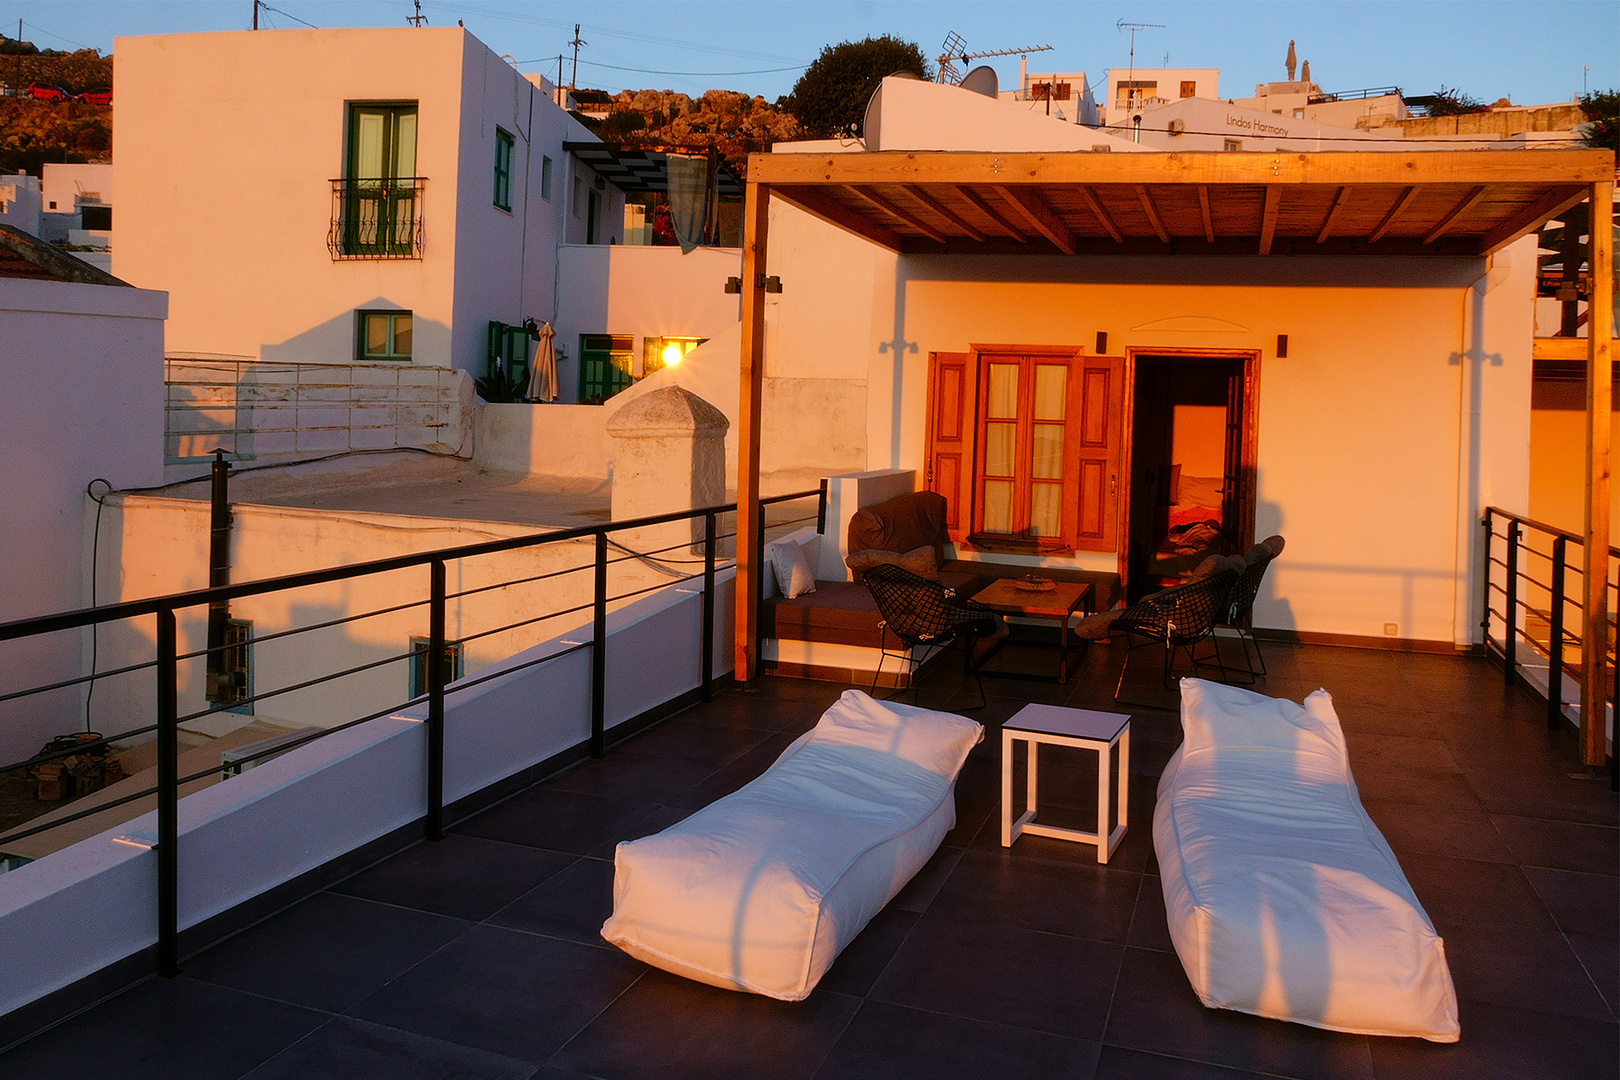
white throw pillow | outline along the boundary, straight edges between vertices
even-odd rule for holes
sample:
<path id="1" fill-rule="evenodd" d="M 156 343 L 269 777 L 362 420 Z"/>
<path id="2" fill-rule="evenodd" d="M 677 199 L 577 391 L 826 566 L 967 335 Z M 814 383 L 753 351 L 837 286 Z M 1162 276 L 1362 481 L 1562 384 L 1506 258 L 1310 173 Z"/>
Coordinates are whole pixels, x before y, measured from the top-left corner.
<path id="1" fill-rule="evenodd" d="M 780 540 L 769 546 L 769 555 L 777 584 L 783 595 L 789 599 L 815 591 L 815 578 L 801 547 L 798 543 L 788 540 Z"/>

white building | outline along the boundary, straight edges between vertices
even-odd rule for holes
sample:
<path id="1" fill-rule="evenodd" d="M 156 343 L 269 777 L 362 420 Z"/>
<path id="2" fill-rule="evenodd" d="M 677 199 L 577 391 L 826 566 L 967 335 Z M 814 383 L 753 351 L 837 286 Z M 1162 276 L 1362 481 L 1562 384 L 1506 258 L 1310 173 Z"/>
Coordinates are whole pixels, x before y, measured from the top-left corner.
<path id="1" fill-rule="evenodd" d="M 20 171 L 15 174 L 0 175 L 0 223 L 20 230 L 34 236 L 39 236 L 41 229 L 41 187 L 39 179 Z"/>
<path id="2" fill-rule="evenodd" d="M 1133 113 L 1152 106 L 1194 97 L 1217 99 L 1219 70 L 1215 68 L 1128 68 L 1108 68 L 1105 94 L 1098 107 L 1099 123 L 1116 125 Z"/>

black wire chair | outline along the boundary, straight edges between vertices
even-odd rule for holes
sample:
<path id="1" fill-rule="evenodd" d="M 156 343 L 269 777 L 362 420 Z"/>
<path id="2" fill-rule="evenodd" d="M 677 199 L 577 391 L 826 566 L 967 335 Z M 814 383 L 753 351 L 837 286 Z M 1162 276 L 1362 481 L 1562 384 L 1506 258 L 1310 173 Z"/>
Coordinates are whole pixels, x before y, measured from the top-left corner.
<path id="1" fill-rule="evenodd" d="M 1164 648 L 1163 686 L 1174 691 L 1171 675 L 1176 650 L 1184 650 L 1195 669 L 1211 662 L 1195 657 L 1194 647 L 1206 639 L 1212 639 L 1216 621 L 1227 613 L 1227 599 L 1240 574 L 1236 571 L 1224 570 L 1207 577 L 1188 582 L 1147 597 L 1121 613 L 1112 626 L 1113 632 L 1123 632 L 1127 638 L 1127 655 L 1115 693 L 1115 700 L 1123 703 L 1154 707 L 1152 702 L 1131 702 L 1121 697 L 1132 652 L 1146 645 L 1162 643 Z M 1221 669 L 1223 683 L 1228 679 L 1217 649 L 1212 662 Z"/>
<path id="2" fill-rule="evenodd" d="M 986 606 L 950 594 L 939 581 L 926 578 L 892 564 L 880 564 L 865 570 L 863 581 L 873 597 L 882 618 L 882 656 L 871 687 L 874 695 L 886 660 L 892 655 L 887 647 L 887 634 L 892 633 L 907 650 L 893 655 L 902 661 L 912 659 L 917 648 L 941 650 L 953 646 L 960 647 L 964 655 L 964 672 L 973 673 L 979 688 L 980 708 L 987 704 L 981 678 L 972 663 L 974 645 L 979 638 L 994 636 L 999 629 L 998 615 Z M 908 679 L 914 705 L 919 699 L 917 671 L 935 653 L 925 652 L 922 660 L 913 662 Z"/>
<path id="3" fill-rule="evenodd" d="M 1242 685 L 1253 685 L 1257 679 L 1266 675 L 1266 669 L 1259 645 L 1251 630 L 1243 625 L 1249 615 L 1266 571 L 1275 556 L 1268 553 L 1252 557 L 1232 585 L 1225 604 L 1216 622 L 1217 627 L 1234 631 L 1242 647 L 1248 679 Z M 1259 670 L 1249 661 L 1249 650 L 1251 643 Z M 1219 647 L 1212 634 L 1211 640 L 1215 647 L 1215 656 L 1219 660 Z"/>

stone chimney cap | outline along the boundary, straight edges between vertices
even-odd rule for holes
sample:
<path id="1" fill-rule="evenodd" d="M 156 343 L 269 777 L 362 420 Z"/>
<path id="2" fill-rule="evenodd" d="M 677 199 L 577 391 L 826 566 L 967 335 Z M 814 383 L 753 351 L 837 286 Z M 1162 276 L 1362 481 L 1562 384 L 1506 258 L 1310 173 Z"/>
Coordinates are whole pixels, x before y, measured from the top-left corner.
<path id="1" fill-rule="evenodd" d="M 729 428 L 729 421 L 723 412 L 700 397 L 681 387 L 675 386 L 656 390 L 636 398 L 614 412 L 605 425 L 608 434 L 616 438 L 688 433 L 698 435 L 723 435 Z"/>

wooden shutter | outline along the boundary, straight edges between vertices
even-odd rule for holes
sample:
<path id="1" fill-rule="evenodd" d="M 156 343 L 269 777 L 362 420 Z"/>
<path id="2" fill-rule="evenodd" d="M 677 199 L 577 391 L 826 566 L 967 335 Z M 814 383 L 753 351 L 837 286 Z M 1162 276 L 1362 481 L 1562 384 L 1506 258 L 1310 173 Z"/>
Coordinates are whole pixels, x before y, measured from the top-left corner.
<path id="1" fill-rule="evenodd" d="M 1115 551 L 1118 547 L 1118 498 L 1122 440 L 1123 358 L 1113 357 L 1087 357 L 1083 363 L 1079 423 L 1071 425 L 1071 434 L 1077 446 L 1078 463 L 1076 473 L 1078 516 L 1073 545 L 1078 550 Z"/>
<path id="2" fill-rule="evenodd" d="M 926 459 L 926 487 L 948 499 L 947 532 L 953 542 L 962 542 L 971 528 L 974 456 L 973 439 L 976 422 L 976 372 L 967 353 L 930 352 Z"/>

